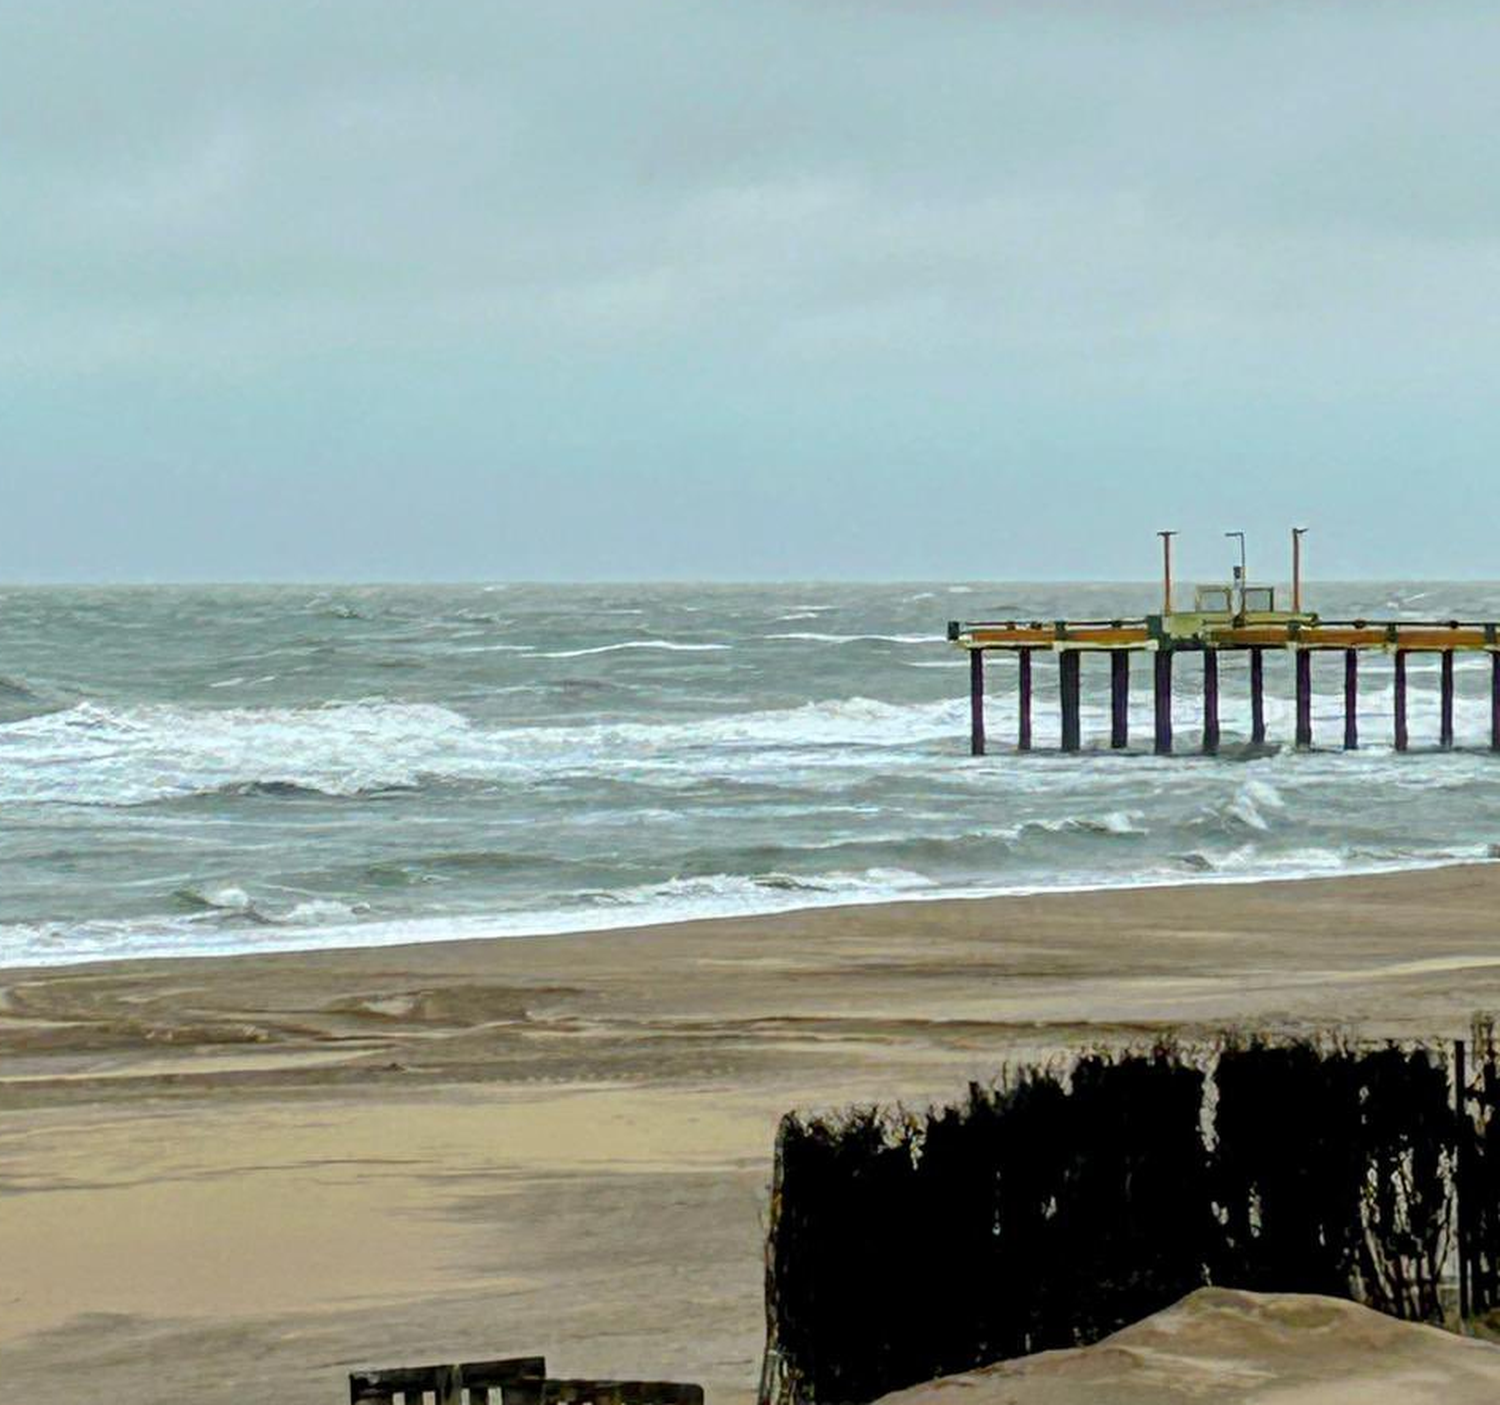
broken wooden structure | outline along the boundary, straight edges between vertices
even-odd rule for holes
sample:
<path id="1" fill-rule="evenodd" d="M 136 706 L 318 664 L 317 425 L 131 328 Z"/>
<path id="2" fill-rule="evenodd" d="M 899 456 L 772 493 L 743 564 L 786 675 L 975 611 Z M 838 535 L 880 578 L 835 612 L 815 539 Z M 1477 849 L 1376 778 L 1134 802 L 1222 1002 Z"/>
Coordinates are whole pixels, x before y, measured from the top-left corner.
<path id="1" fill-rule="evenodd" d="M 350 1373 L 350 1405 L 394 1405 L 399 1396 L 403 1405 L 703 1405 L 704 1393 L 700 1385 L 674 1382 L 547 1378 L 544 1357 L 526 1357 L 459 1364 L 389 1368 Z"/>
<path id="2" fill-rule="evenodd" d="M 1224 651 L 1248 654 L 1252 747 L 1265 745 L 1264 656 L 1268 648 L 1285 651 L 1293 657 L 1297 748 L 1312 747 L 1312 655 L 1342 652 L 1344 667 L 1342 747 L 1358 748 L 1358 673 L 1361 653 L 1388 653 L 1393 661 L 1393 740 L 1396 751 L 1408 750 L 1407 659 L 1415 653 L 1436 653 L 1440 659 L 1439 747 L 1453 747 L 1454 657 L 1457 653 L 1488 654 L 1491 662 L 1491 749 L 1500 751 L 1500 645 L 1496 622 L 1454 619 L 1427 621 L 1362 619 L 1326 620 L 1301 608 L 1300 529 L 1294 529 L 1292 609 L 1278 610 L 1273 587 L 1248 585 L 1242 561 L 1231 584 L 1198 588 L 1191 611 L 1173 608 L 1170 547 L 1172 533 L 1164 533 L 1163 610 L 1158 614 L 1090 620 L 950 621 L 947 638 L 969 653 L 972 753 L 986 754 L 984 665 L 987 652 L 1014 654 L 1018 665 L 1017 751 L 1032 749 L 1033 655 L 1041 650 L 1057 657 L 1062 751 L 1081 750 L 1080 700 L 1082 656 L 1103 653 L 1110 657 L 1111 749 L 1129 745 L 1130 656 L 1140 652 L 1153 657 L 1154 752 L 1167 755 L 1173 751 L 1172 691 L 1175 658 L 1187 653 L 1202 661 L 1202 750 L 1211 755 L 1220 749 L 1218 656 Z"/>

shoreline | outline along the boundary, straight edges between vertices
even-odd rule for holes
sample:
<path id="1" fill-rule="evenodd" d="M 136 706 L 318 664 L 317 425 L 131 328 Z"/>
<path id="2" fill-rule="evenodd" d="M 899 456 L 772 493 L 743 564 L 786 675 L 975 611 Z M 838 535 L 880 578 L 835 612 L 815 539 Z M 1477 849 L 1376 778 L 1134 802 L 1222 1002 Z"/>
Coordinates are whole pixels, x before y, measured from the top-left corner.
<path id="1" fill-rule="evenodd" d="M 414 918 L 409 925 L 446 924 L 446 934 L 421 937 L 395 932 L 387 939 L 329 944 L 269 944 L 218 951 L 145 951 L 138 955 L 61 956 L 49 961 L 0 962 L 0 982 L 10 973 L 88 968 L 158 961 L 216 961 L 260 957 L 403 949 L 429 946 L 591 936 L 705 924 L 743 922 L 821 912 L 905 905 L 984 902 L 1111 893 L 1128 893 L 1341 881 L 1413 873 L 1500 866 L 1500 851 L 1487 858 L 1472 857 L 1382 862 L 1330 872 L 1314 871 L 1280 874 L 1188 873 L 1179 878 L 1165 877 L 1145 882 L 1095 882 L 1031 884 L 969 890 L 940 887 L 819 901 L 795 901 L 785 906 L 604 922 L 594 925 L 547 925 L 527 930 L 495 931 L 496 917 L 482 915 Z M 369 923 L 374 931 L 405 923 Z M 470 926 L 479 929 L 469 933 L 450 929 Z"/>
<path id="2" fill-rule="evenodd" d="M 41 1391 L 64 1359 L 126 1405 L 267 1399 L 335 1400 L 353 1366 L 542 1353 L 560 1375 L 703 1381 L 717 1403 L 749 1405 L 762 1339 L 762 1236 L 776 1123 L 786 1111 L 868 1103 L 916 1105 L 954 1097 L 1010 1060 L 1172 1034 L 1191 1040 L 1234 1025 L 1295 1033 L 1337 1028 L 1376 1038 L 1462 1036 L 1475 1010 L 1500 1010 L 1500 865 L 1486 863 L 1389 874 L 847 906 L 566 935 L 22 968 L 0 971 L 0 1245 L 28 1270 L 0 1288 L 0 1353 L 14 1387 Z"/>

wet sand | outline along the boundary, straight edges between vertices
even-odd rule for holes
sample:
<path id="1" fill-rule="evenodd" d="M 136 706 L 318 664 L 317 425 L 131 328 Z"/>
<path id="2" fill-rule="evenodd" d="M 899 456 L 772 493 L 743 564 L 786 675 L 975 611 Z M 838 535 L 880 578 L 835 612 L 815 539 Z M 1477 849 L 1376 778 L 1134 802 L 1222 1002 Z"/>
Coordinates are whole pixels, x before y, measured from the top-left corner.
<path id="1" fill-rule="evenodd" d="M 350 1367 L 544 1352 L 555 1373 L 699 1379 L 716 1401 L 745 1402 L 754 1392 L 762 1341 L 761 1246 L 774 1124 L 785 1109 L 866 1100 L 918 1102 L 954 1095 L 1011 1056 L 1252 1023 L 1292 1031 L 1345 1026 L 1368 1036 L 1460 1035 L 1474 1009 L 1500 1009 L 1500 866 L 1360 878 L 874 906 L 593 934 L 329 952 L 0 971 L 0 1378 L 22 1395 L 56 1390 L 60 1369 L 116 1402 L 338 1402 Z"/>

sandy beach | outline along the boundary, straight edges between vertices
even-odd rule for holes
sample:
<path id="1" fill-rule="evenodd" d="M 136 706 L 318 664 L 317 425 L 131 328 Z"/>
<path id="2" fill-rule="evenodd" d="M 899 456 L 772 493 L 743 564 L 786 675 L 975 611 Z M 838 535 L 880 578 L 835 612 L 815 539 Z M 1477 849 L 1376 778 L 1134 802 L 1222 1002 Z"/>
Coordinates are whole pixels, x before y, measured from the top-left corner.
<path id="1" fill-rule="evenodd" d="M 871 906 L 590 934 L 284 955 L 150 961 L 0 972 L 0 1359 L 6 1384 L 23 1394 L 54 1389 L 60 1367 L 116 1402 L 337 1402 L 350 1367 L 543 1352 L 558 1373 L 697 1379 L 721 1402 L 752 1397 L 762 1344 L 761 1247 L 774 1125 L 784 1110 L 864 1100 L 919 1102 L 955 1094 L 1011 1056 L 1252 1022 L 1290 1031 L 1345 1026 L 1369 1036 L 1460 1035 L 1474 1009 L 1500 1008 L 1500 868 L 1482 866 L 1359 878 Z"/>

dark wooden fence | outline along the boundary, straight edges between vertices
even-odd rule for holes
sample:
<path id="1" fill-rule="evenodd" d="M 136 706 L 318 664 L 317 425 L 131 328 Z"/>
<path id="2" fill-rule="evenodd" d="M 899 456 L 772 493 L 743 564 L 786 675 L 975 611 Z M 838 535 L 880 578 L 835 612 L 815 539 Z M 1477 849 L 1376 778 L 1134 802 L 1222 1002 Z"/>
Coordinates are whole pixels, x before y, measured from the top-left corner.
<path id="1" fill-rule="evenodd" d="M 1012 1069 L 993 1087 L 971 1086 L 966 1102 L 917 1116 L 858 1109 L 836 1117 L 784 1119 L 778 1136 L 766 1279 L 768 1343 L 760 1397 L 769 1405 L 845 1405 L 1006 1357 L 1093 1342 L 1207 1284 L 1344 1296 L 1402 1318 L 1439 1322 L 1449 1315 L 1455 1276 L 1466 1313 L 1500 1306 L 1500 1076 L 1488 1028 L 1478 1026 L 1465 1070 L 1462 1046 L 1360 1048 L 1334 1041 L 1228 1040 L 1212 1051 L 1163 1046 L 1144 1052 L 1083 1054 L 1065 1065 Z"/>
<path id="2" fill-rule="evenodd" d="M 350 1405 L 394 1405 L 397 1396 L 407 1405 L 434 1405 L 494 1405 L 703 1405 L 704 1393 L 700 1385 L 675 1382 L 575 1379 L 555 1379 L 546 1377 L 544 1357 L 531 1357 L 446 1365 L 386 1368 L 350 1374 Z"/>

